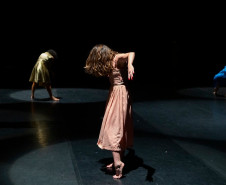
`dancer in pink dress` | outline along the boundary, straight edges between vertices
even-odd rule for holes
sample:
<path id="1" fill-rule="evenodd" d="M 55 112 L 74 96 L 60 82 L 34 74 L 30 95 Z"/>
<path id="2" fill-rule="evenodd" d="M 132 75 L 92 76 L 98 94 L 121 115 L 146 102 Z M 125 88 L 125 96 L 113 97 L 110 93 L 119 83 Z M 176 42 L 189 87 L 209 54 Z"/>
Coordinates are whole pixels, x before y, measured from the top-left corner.
<path id="1" fill-rule="evenodd" d="M 93 75 L 97 77 L 101 76 L 105 76 L 109 78 L 111 86 L 110 86 L 108 99 L 106 105 L 105 112 L 101 127 L 97 144 L 101 149 L 110 150 L 112 152 L 114 163 L 107 165 L 108 168 L 115 168 L 116 174 L 112 177 L 118 179 L 123 176 L 123 169 L 125 164 L 122 161 L 124 154 L 125 150 L 133 146 L 133 128 L 132 111 L 132 107 L 131 96 L 128 87 L 128 81 L 133 79 L 134 70 L 133 63 L 135 56 L 135 52 L 119 53 L 111 49 L 107 46 L 102 44 L 98 44 L 92 48 L 86 61 L 85 70 L 86 73 Z"/>

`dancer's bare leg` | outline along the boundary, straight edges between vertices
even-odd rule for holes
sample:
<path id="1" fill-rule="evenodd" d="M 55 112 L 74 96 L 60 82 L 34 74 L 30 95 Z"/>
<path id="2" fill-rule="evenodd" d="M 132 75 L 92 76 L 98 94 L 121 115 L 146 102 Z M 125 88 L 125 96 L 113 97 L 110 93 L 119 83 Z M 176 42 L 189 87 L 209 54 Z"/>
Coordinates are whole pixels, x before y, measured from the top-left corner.
<path id="1" fill-rule="evenodd" d="M 216 95 L 217 95 L 218 89 L 219 91 L 219 86 L 216 86 L 214 89 L 213 94 Z"/>
<path id="2" fill-rule="evenodd" d="M 123 151 L 120 151 L 120 157 L 122 161 L 123 161 L 125 150 L 121 150 Z M 111 163 L 106 166 L 108 168 L 113 168 L 114 167 L 114 163 Z"/>
<path id="3" fill-rule="evenodd" d="M 57 101 L 60 100 L 52 95 L 51 85 L 46 85 L 46 88 L 48 92 L 49 96 L 51 100 Z"/>
<path id="4" fill-rule="evenodd" d="M 215 96 L 218 95 L 218 91 L 220 87 L 219 84 L 220 83 L 216 83 L 214 88 L 213 93 Z"/>
<path id="5" fill-rule="evenodd" d="M 32 83 L 31 92 L 31 100 L 35 99 L 34 98 L 34 94 L 36 87 L 36 83 L 34 82 Z"/>
<path id="6" fill-rule="evenodd" d="M 122 177 L 123 176 L 122 174 L 124 166 L 124 164 L 121 160 L 120 152 L 113 151 L 112 154 L 113 154 L 114 164 L 115 169 L 116 173 L 113 177 L 113 178 L 118 179 Z"/>

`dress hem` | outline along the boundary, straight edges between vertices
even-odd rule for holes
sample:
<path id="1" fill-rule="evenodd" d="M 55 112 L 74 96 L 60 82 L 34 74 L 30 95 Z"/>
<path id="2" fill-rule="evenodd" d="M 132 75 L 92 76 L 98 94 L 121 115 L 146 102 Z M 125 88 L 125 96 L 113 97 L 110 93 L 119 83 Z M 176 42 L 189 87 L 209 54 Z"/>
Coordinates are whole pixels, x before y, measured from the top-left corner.
<path id="1" fill-rule="evenodd" d="M 128 147 L 121 149 L 123 148 L 118 148 L 117 146 L 118 149 L 108 147 L 104 147 L 99 143 L 97 143 L 97 145 L 100 149 L 105 150 L 114 151 L 119 152 L 123 150 L 126 150 L 128 148 L 132 148 L 133 146 L 134 145 L 126 146 Z"/>

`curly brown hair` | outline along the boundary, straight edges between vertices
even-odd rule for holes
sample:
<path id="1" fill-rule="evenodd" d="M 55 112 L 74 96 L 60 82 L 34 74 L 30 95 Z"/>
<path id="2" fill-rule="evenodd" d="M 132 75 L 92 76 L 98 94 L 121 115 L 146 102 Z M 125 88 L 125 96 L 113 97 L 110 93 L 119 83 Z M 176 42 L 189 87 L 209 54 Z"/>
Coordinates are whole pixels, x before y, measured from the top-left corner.
<path id="1" fill-rule="evenodd" d="M 115 56 L 118 52 L 114 51 L 107 46 L 103 44 L 96 44 L 91 50 L 86 61 L 85 70 L 86 73 L 93 75 L 97 77 L 103 76 L 107 76 L 112 72 L 113 66 L 113 60 Z"/>

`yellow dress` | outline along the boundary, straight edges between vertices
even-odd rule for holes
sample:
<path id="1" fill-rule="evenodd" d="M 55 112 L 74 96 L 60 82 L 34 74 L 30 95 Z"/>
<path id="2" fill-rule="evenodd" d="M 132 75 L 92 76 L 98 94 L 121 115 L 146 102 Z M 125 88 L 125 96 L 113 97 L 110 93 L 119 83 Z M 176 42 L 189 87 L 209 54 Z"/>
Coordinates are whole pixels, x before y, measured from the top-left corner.
<path id="1" fill-rule="evenodd" d="M 32 70 L 29 80 L 29 82 L 34 82 L 40 85 L 40 86 L 44 86 L 51 83 L 50 72 L 50 65 L 52 64 L 53 60 L 54 59 L 52 55 L 47 52 L 43 52 L 39 57 L 35 65 Z"/>

